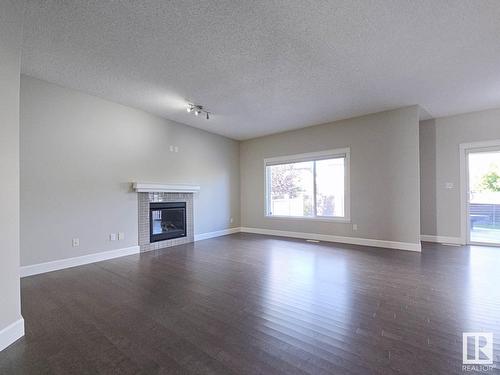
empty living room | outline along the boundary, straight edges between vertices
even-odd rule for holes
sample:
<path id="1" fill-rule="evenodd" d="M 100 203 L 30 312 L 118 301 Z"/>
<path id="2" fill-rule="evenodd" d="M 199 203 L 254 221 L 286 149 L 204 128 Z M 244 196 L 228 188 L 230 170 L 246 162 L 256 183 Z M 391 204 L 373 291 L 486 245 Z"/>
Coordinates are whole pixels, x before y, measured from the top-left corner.
<path id="1" fill-rule="evenodd" d="M 265 374 L 273 375 L 372 374 L 500 374 L 500 2 L 496 0 L 315 0 L 203 0 L 0 0 L 0 374 Z"/>

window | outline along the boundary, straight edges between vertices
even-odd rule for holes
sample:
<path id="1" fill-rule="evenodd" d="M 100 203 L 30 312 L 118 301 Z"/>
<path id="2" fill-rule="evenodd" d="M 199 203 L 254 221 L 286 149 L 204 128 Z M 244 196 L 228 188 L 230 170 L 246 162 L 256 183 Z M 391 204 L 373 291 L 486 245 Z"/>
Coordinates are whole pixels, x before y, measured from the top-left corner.
<path id="1" fill-rule="evenodd" d="M 333 150 L 274 158 L 265 159 L 266 187 L 266 216 L 271 217 L 306 218 L 313 219 L 349 221 L 349 163 L 350 149 Z"/>

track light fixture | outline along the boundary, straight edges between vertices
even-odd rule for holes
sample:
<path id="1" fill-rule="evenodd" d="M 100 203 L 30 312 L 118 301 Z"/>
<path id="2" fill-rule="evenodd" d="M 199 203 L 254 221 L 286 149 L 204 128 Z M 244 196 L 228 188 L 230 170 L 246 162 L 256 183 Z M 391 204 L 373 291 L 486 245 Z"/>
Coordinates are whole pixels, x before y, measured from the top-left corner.
<path id="1" fill-rule="evenodd" d="M 206 119 L 208 120 L 210 119 L 210 115 L 211 113 L 203 109 L 203 106 L 190 103 L 189 103 L 187 107 L 187 112 L 190 113 L 194 112 L 195 116 L 198 116 L 203 113 L 206 115 Z"/>

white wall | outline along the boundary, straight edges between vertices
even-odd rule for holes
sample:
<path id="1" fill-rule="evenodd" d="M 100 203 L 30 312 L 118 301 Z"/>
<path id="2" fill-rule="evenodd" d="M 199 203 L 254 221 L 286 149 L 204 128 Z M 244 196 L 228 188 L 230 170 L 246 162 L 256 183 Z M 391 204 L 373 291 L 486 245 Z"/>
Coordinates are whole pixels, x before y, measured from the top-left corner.
<path id="1" fill-rule="evenodd" d="M 24 1 L 14 0 L 0 1 L 0 174 L 1 178 L 0 189 L 0 333 L 0 350 L 14 338 L 6 327 L 21 319 L 20 298 L 19 263 L 19 122 L 19 92 L 20 60 L 22 37 L 22 17 L 24 9 Z"/>
<path id="2" fill-rule="evenodd" d="M 460 228 L 460 171 L 459 144 L 464 143 L 500 139 L 500 109 L 477 112 L 425 121 L 420 123 L 422 190 L 422 234 L 428 235 L 460 238 Z M 454 183 L 454 189 L 448 189 L 444 187 L 447 182 Z M 434 158 L 428 156 L 434 154 Z"/>
<path id="3" fill-rule="evenodd" d="M 242 226 L 255 228 L 334 235 L 410 243 L 420 243 L 419 146 L 418 107 L 415 106 L 302 129 L 245 141 L 240 145 Z M 351 211 L 352 223 L 358 224 L 358 231 L 353 231 L 352 224 L 270 218 L 264 216 L 264 158 L 325 150 L 344 147 L 351 147 Z"/>
<path id="4" fill-rule="evenodd" d="M 130 181 L 197 184 L 202 187 L 195 201 L 195 233 L 199 234 L 239 226 L 239 144 L 235 141 L 197 129 L 160 118 L 141 111 L 22 75 L 21 84 L 21 262 L 23 266 L 137 245 L 138 239 L 138 209 L 137 194 L 130 191 Z M 109 233 L 125 232 L 125 240 L 109 242 Z M 80 238 L 80 247 L 72 247 L 72 237 Z M 169 152 L 169 145 L 178 145 L 179 153 Z M 231 216 L 235 221 L 230 224 Z"/>

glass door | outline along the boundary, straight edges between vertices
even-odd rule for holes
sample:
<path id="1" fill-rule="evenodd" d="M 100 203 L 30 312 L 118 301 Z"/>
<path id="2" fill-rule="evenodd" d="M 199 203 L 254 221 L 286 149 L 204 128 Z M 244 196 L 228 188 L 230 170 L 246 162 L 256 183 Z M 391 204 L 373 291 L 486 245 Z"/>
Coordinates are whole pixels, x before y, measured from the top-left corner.
<path id="1" fill-rule="evenodd" d="M 468 218 L 469 242 L 473 244 L 500 245 L 500 147 L 477 150 L 469 150 L 467 159 L 468 177 Z"/>

